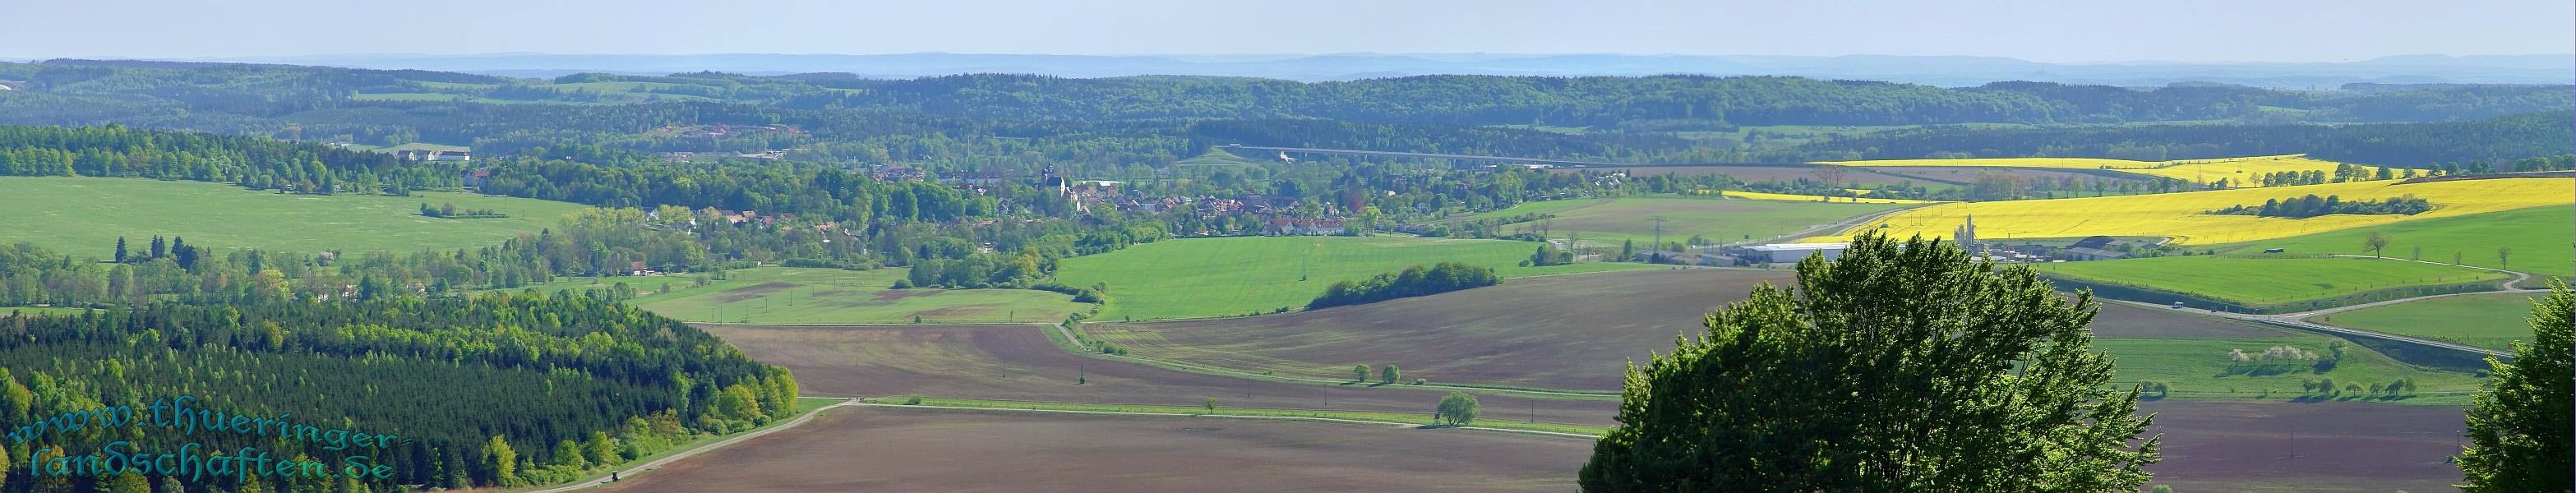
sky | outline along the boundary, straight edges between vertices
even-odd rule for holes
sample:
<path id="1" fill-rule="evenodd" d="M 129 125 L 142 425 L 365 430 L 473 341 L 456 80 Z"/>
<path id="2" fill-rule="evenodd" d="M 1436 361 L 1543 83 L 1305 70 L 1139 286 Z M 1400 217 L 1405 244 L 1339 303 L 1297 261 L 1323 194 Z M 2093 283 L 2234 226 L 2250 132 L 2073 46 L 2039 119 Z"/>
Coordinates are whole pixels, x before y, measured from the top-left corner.
<path id="1" fill-rule="evenodd" d="M 104 57 L 189 58 L 381 53 L 462 54 L 517 52 L 584 54 L 830 53 L 865 54 L 927 52 L 1076 54 L 1588 53 L 1740 55 L 1974 55 L 2065 63 L 2137 61 L 2354 61 L 2392 55 L 2554 54 L 2576 51 L 2576 3 L 2562 0 L 2044 0 L 1948 1 L 1871 0 L 1659 1 L 1617 0 L 1311 0 L 1256 2 L 1221 0 L 978 1 L 680 0 L 446 0 L 422 3 L 363 0 L 114 0 L 12 2 L 0 22 L 0 58 Z"/>

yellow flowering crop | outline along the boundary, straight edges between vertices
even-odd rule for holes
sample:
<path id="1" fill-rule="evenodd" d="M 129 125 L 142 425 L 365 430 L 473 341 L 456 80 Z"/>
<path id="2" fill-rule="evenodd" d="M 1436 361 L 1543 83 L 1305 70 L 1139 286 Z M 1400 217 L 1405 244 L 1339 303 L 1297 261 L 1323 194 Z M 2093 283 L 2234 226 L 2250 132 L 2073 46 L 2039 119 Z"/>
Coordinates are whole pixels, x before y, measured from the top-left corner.
<path id="1" fill-rule="evenodd" d="M 1835 236 L 1806 238 L 1802 242 L 1838 242 L 1869 228 L 1881 228 L 1899 238 L 1920 234 L 1929 237 L 1947 237 L 1970 216 L 1974 216 L 1980 238 L 2055 238 L 2099 235 L 2172 237 L 2184 244 L 2216 244 L 2285 237 L 2410 220 L 2455 216 L 2576 202 L 2576 178 L 2506 178 L 2398 184 L 2395 180 L 2104 197 L 1938 204 L 1899 212 Z M 2293 198 L 2308 194 L 2340 196 L 2344 201 L 2375 200 L 2411 195 L 2431 201 L 2435 209 L 2416 215 L 2330 215 L 2303 219 L 2206 214 L 2202 212 L 2238 205 L 2258 206 L 2270 199 Z"/>

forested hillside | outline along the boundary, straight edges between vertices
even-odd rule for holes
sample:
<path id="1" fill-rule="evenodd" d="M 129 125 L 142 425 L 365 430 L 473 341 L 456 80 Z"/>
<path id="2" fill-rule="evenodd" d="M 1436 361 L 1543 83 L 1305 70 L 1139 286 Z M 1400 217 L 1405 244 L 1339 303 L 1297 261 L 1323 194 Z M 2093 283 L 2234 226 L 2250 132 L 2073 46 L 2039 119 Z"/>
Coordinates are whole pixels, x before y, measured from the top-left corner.
<path id="1" fill-rule="evenodd" d="M 175 452 L 188 441 L 226 452 L 254 446 L 280 459 L 303 456 L 338 464 L 344 456 L 365 455 L 394 469 L 394 477 L 369 482 L 380 492 L 400 483 L 448 487 L 541 484 L 568 480 L 584 464 L 646 455 L 696 434 L 742 429 L 793 413 L 798 384 L 783 368 L 757 364 L 720 340 L 697 329 L 601 298 L 577 295 L 495 294 L 470 298 L 385 300 L 365 303 L 280 301 L 209 306 L 159 304 L 65 316 L 0 315 L 0 429 L 14 430 L 55 414 L 114 405 L 144 406 L 157 399 L 194 396 L 194 407 L 401 437 L 400 441 L 376 447 L 332 450 L 327 442 L 281 440 L 241 434 L 114 433 L 94 427 L 8 444 L 14 455 L 60 444 L 89 444 L 68 452 L 85 455 L 112 436 L 133 442 L 138 450 Z M 69 491 L 91 482 L 88 478 L 33 477 L 18 467 L 2 486 L 8 491 Z M 268 491 L 320 491 L 302 478 L 265 484 Z M 235 489 L 239 477 L 209 477 L 202 483 Z"/>
<path id="2" fill-rule="evenodd" d="M 2284 125 L 2221 126 L 2185 125 L 2019 129 L 1939 127 L 1881 133 L 1808 146 L 1817 153 L 1846 155 L 1853 159 L 1899 159 L 1969 157 L 2096 157 L 2153 161 L 2303 153 L 2318 159 L 2404 167 L 2426 167 L 2438 163 L 2505 161 L 2567 154 L 2576 138 L 2576 112 L 2558 111 L 2463 122 L 2347 125 L 2343 126 Z"/>

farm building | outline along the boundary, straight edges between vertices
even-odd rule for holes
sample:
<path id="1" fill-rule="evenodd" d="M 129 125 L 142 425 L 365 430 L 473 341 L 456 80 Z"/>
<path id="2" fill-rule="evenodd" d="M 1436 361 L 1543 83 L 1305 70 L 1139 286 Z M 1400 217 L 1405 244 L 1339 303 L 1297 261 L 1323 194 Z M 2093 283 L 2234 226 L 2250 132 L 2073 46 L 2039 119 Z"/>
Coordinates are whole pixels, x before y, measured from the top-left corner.
<path id="1" fill-rule="evenodd" d="M 1793 263 L 1813 255 L 1821 255 L 1828 260 L 1837 259 L 1849 243 L 1802 243 L 1800 244 L 1772 244 L 1745 246 L 1735 250 L 1735 255 L 1741 262 L 1753 264 L 1766 263 Z"/>
<path id="2" fill-rule="evenodd" d="M 421 161 L 470 161 L 472 157 L 470 151 L 444 151 L 408 149 L 393 151 L 396 156 L 405 159 Z"/>

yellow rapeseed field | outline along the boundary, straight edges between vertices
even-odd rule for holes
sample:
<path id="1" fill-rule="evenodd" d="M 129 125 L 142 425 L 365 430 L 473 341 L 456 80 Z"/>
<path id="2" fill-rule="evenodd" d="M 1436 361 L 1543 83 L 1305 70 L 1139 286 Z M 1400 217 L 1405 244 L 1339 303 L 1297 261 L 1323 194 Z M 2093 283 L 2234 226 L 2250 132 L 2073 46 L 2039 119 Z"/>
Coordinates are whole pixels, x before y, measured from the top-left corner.
<path id="1" fill-rule="evenodd" d="M 1767 193 L 1742 191 L 1721 191 L 1721 196 L 1759 200 L 1769 200 L 1815 202 L 1827 200 L 1836 203 L 1902 204 L 1912 204 L 1935 203 L 1939 201 L 1878 198 L 1828 197 L 1809 195 Z"/>
<path id="2" fill-rule="evenodd" d="M 1969 216 L 1974 216 L 1980 238 L 2055 238 L 2099 235 L 2122 236 L 2166 236 L 2185 244 L 2215 244 L 2285 237 L 2410 220 L 2446 217 L 2576 202 L 2576 178 L 2514 178 L 2397 184 L 2396 180 L 2105 197 L 1939 204 L 1900 212 L 1835 236 L 1805 238 L 1801 242 L 1838 242 L 1866 229 L 1879 228 L 1900 238 L 1916 235 L 1948 238 Z M 2237 205 L 2260 205 L 2267 200 L 2295 197 L 2308 194 L 2341 196 L 2343 200 L 2377 200 L 2408 195 L 2424 198 L 2436 205 L 2432 211 L 2414 215 L 2333 215 L 2302 219 L 2272 218 L 2244 215 L 2209 215 L 2202 212 Z"/>
<path id="3" fill-rule="evenodd" d="M 2205 184 L 2224 179 L 2229 180 L 2231 186 L 2240 188 L 2260 186 L 2261 174 L 2289 171 L 2319 171 L 2330 177 L 2340 163 L 2307 158 L 2302 155 L 2288 155 L 2202 160 L 2169 161 L 2159 167 L 2139 169 L 2123 169 L 2119 171 L 2163 177 Z M 2378 167 L 2360 166 L 2367 172 L 2377 173 Z"/>
<path id="4" fill-rule="evenodd" d="M 2331 174 L 2340 163 L 2307 158 L 2302 154 L 2153 162 L 2112 159 L 2082 158 L 2005 158 L 1841 161 L 1820 163 L 1864 167 L 1916 167 L 1931 166 L 1954 167 L 2005 167 L 2071 169 L 2109 169 L 2122 172 L 2177 179 L 2205 185 L 2225 178 L 2233 188 L 2260 186 L 2262 174 L 2289 171 L 2318 171 Z M 2363 166 L 2367 171 L 2375 173 L 2378 168 Z"/>

